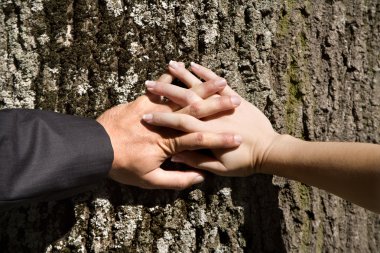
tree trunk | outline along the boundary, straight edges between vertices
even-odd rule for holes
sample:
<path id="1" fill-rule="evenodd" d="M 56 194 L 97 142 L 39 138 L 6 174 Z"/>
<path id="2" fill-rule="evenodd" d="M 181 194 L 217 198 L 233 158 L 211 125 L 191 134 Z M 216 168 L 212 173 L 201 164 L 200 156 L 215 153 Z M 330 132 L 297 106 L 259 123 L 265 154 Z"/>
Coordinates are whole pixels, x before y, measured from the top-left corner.
<path id="1" fill-rule="evenodd" d="M 144 91 L 143 81 L 156 78 L 164 71 L 169 60 L 193 61 L 206 65 L 226 78 L 232 87 L 266 114 L 279 132 L 291 134 L 306 140 L 380 142 L 380 3 L 376 0 L 311 1 L 285 0 L 218 0 L 206 1 L 102 0 L 98 1 L 84 0 L 49 1 L 45 0 L 0 0 L 0 108 L 36 108 L 95 118 L 111 106 L 133 100 Z M 101 185 L 93 192 L 85 193 L 68 200 L 33 204 L 1 213 L 0 222 L 0 249 L 4 252 L 277 252 L 378 252 L 380 248 L 380 216 L 345 201 L 324 191 L 282 178 L 256 174 L 247 178 L 223 178 L 210 175 L 202 185 L 183 191 L 150 191 L 124 186 L 108 181 Z"/>

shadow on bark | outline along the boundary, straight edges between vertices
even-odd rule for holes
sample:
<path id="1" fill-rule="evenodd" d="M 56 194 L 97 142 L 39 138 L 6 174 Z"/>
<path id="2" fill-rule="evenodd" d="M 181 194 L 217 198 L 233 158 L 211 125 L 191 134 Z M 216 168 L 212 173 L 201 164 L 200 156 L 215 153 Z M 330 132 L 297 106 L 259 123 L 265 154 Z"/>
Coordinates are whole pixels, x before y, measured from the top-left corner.
<path id="1" fill-rule="evenodd" d="M 176 200 L 181 199 L 186 200 L 186 206 L 189 198 L 189 193 L 195 189 L 200 189 L 207 200 L 224 188 L 232 189 L 231 193 L 232 205 L 238 207 L 242 207 L 244 211 L 244 224 L 238 228 L 245 240 L 244 252 L 286 252 L 281 235 L 282 216 L 278 204 L 278 190 L 272 183 L 272 176 L 262 175 L 255 175 L 248 178 L 225 178 L 209 175 L 205 183 L 200 186 L 182 191 L 154 190 L 142 190 L 134 187 L 122 186 L 109 180 L 93 195 L 86 193 L 76 197 L 81 202 L 86 202 L 94 216 L 91 202 L 94 198 L 99 197 L 108 199 L 116 212 L 120 206 L 137 206 L 165 208 L 168 204 L 173 205 Z M 15 208 L 1 213 L 0 224 L 0 246 L 3 252 L 43 252 L 47 247 L 65 236 L 73 227 L 75 223 L 73 200 L 67 199 L 62 201 L 43 203 Z M 222 230 L 218 230 L 220 243 L 229 247 L 231 240 L 230 236 L 239 236 L 229 234 Z M 200 243 L 208 238 L 201 238 L 203 233 L 197 230 L 197 249 L 200 250 Z M 159 237 L 164 228 L 156 227 L 154 233 Z"/>
<path id="2" fill-rule="evenodd" d="M 1 252 L 44 252 L 47 246 L 64 236 L 73 226 L 75 222 L 73 203 L 69 198 L 64 200 L 27 205 L 13 208 L 5 211 L 0 211 L 0 246 Z"/>
<path id="3" fill-rule="evenodd" d="M 231 194 L 233 206 L 243 207 L 244 213 L 244 223 L 239 229 L 245 239 L 246 245 L 243 252 L 287 252 L 281 234 L 281 227 L 283 216 L 278 204 L 278 195 L 279 189 L 272 184 L 272 176 L 268 175 L 256 175 L 246 178 L 225 178 L 212 175 L 208 175 L 206 181 L 199 187 L 195 187 L 180 192 L 176 191 L 160 190 L 143 190 L 132 187 L 119 186 L 111 182 L 108 186 L 108 193 L 112 196 L 110 200 L 113 206 L 129 205 L 133 206 L 142 205 L 147 208 L 152 207 L 159 207 L 163 208 L 168 204 L 172 205 L 177 199 L 189 200 L 189 193 L 195 189 L 199 189 L 205 194 L 206 199 L 218 193 L 221 189 L 225 188 L 232 189 Z M 219 231 L 220 243 L 226 245 L 230 242 L 229 235 Z M 207 238 L 196 238 L 198 241 Z M 202 236 L 202 233 L 197 233 L 197 236 Z M 196 247 L 200 250 L 202 248 Z"/>

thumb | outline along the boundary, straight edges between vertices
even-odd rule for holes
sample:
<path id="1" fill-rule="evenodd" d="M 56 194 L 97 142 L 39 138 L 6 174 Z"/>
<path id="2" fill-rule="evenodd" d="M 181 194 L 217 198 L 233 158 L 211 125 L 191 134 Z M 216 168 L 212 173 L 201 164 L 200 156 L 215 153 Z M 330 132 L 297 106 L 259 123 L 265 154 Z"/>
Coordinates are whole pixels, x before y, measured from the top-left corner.
<path id="1" fill-rule="evenodd" d="M 143 179 L 146 183 L 147 188 L 154 189 L 167 189 L 182 190 L 196 184 L 203 182 L 205 178 L 203 174 L 199 172 L 190 170 L 186 171 L 169 171 L 158 168 L 144 175 Z"/>

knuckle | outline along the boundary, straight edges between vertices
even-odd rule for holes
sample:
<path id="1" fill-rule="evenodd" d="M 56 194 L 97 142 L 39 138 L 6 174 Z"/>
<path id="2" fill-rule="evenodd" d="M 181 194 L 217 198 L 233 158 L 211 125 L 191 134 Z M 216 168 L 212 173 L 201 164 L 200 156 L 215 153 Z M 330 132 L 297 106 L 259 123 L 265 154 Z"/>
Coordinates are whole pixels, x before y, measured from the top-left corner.
<path id="1" fill-rule="evenodd" d="M 234 145 L 234 136 L 230 134 L 223 134 L 223 143 L 229 146 L 232 145 Z"/>
<path id="2" fill-rule="evenodd" d="M 205 92 L 206 93 L 208 94 L 216 90 L 217 90 L 217 86 L 215 81 L 210 81 L 201 86 L 202 88 Z"/>
<path id="3" fill-rule="evenodd" d="M 219 87 L 214 83 L 208 83 L 204 85 L 202 85 L 202 90 L 204 91 L 202 91 L 204 98 L 206 98 L 212 95 L 218 91 L 219 89 Z"/>
<path id="4" fill-rule="evenodd" d="M 228 108 L 232 107 L 232 103 L 230 97 L 224 96 L 222 97 L 220 97 L 219 100 L 219 106 L 222 108 Z"/>
<path id="5" fill-rule="evenodd" d="M 194 117 L 197 118 L 199 118 L 201 115 L 201 107 L 199 103 L 195 103 L 191 105 L 190 104 L 189 110 L 189 114 Z"/>
<path id="6" fill-rule="evenodd" d="M 182 146 L 181 139 L 182 138 L 176 137 L 171 141 L 169 141 L 167 146 L 169 147 L 169 151 L 168 149 L 167 154 L 171 154 L 176 152 L 176 151 Z"/>
<path id="7" fill-rule="evenodd" d="M 200 146 L 205 143 L 205 137 L 203 133 L 196 133 L 195 136 L 195 144 L 198 146 Z"/>

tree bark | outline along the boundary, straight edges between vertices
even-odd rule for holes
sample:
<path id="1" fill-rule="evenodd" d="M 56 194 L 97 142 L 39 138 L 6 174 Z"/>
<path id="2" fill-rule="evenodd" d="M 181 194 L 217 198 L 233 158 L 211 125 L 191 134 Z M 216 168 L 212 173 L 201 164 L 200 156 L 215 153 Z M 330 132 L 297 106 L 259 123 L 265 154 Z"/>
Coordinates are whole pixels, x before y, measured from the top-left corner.
<path id="1" fill-rule="evenodd" d="M 157 78 L 171 59 L 204 64 L 226 78 L 232 87 L 266 114 L 279 132 L 291 134 L 306 140 L 380 142 L 380 3 L 376 0 L 311 1 L 285 0 L 239 0 L 186 1 L 80 0 L 51 1 L 45 0 L 0 0 L 0 108 L 36 108 L 95 118 L 111 106 L 133 100 L 144 91 L 143 81 Z M 70 199 L 29 205 L 1 213 L 0 222 L 0 247 L 3 252 L 260 252 L 378 252 L 380 248 L 380 216 L 343 200 L 324 191 L 276 176 L 256 175 L 246 178 L 223 178 L 210 175 L 202 185 L 183 191 L 150 191 L 124 186 L 108 181 L 101 185 L 93 192 L 81 194 Z"/>

